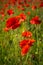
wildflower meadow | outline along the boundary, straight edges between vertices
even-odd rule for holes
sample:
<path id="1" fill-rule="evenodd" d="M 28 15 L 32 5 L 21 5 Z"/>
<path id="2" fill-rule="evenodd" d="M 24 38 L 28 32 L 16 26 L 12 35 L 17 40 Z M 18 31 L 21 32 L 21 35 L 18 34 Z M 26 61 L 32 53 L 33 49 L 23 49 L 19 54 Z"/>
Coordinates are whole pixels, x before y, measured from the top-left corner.
<path id="1" fill-rule="evenodd" d="M 0 65 L 43 65 L 43 0 L 0 0 Z"/>

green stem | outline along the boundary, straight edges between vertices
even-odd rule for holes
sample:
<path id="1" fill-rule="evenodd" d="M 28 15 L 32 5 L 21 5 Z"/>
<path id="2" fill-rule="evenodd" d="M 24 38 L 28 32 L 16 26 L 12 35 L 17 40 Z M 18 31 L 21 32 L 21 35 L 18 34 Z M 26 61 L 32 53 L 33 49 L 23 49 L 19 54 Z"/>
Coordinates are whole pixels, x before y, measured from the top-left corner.
<path id="1" fill-rule="evenodd" d="M 24 65 L 26 65 L 29 54 L 27 54 L 25 61 L 23 64 Z"/>
<path id="2" fill-rule="evenodd" d="M 39 57 L 39 48 L 38 44 L 39 46 L 38 34 L 38 26 L 36 24 L 36 47 L 37 45 L 36 49 L 36 53 L 34 54 L 38 54 Z M 39 62 L 38 63 L 39 65 Z"/>

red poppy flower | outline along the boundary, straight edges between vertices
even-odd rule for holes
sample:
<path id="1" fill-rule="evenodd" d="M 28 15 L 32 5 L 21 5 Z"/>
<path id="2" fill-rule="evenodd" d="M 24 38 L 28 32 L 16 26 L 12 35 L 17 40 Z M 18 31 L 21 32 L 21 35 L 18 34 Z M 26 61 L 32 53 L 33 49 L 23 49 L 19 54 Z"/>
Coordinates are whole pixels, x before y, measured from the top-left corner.
<path id="1" fill-rule="evenodd" d="M 28 45 L 32 46 L 35 41 L 34 39 L 29 39 L 28 41 Z"/>
<path id="2" fill-rule="evenodd" d="M 22 4 L 22 0 L 18 0 L 18 3 L 19 5 Z"/>
<path id="3" fill-rule="evenodd" d="M 34 6 L 32 6 L 32 10 L 35 10 L 37 8 L 34 4 Z"/>
<path id="4" fill-rule="evenodd" d="M 26 31 L 22 33 L 22 36 L 27 37 L 31 37 L 32 35 L 33 34 L 29 31 Z"/>
<path id="5" fill-rule="evenodd" d="M 29 45 L 32 46 L 35 41 L 34 39 L 30 39 L 28 40 L 24 40 L 20 41 L 20 46 L 22 49 L 25 45 Z"/>
<path id="6" fill-rule="evenodd" d="M 29 4 L 25 4 L 26 8 L 27 7 L 31 6 Z"/>
<path id="7" fill-rule="evenodd" d="M 8 4 L 5 4 L 4 7 L 7 8 L 8 6 Z"/>
<path id="8" fill-rule="evenodd" d="M 28 1 L 24 0 L 25 5 L 27 2 Z"/>
<path id="9" fill-rule="evenodd" d="M 30 39 L 28 40 L 23 40 L 20 42 L 20 46 L 22 50 L 21 49 L 21 54 L 22 56 L 26 54 L 35 41 L 34 39 Z"/>
<path id="10" fill-rule="evenodd" d="M 26 15 L 23 13 L 22 13 L 18 16 L 22 17 L 20 18 L 26 20 Z"/>
<path id="11" fill-rule="evenodd" d="M 30 15 L 30 12 L 27 12 L 28 15 Z"/>
<path id="12" fill-rule="evenodd" d="M 28 41 L 29 40 L 24 40 L 20 41 L 20 47 L 23 48 L 26 44 L 27 46 Z"/>
<path id="13" fill-rule="evenodd" d="M 27 53 L 30 49 L 30 46 L 29 45 L 25 45 L 22 49 L 21 52 L 22 57 L 23 56 L 27 54 Z"/>
<path id="14" fill-rule="evenodd" d="M 20 26 L 20 22 L 19 22 L 18 18 L 14 17 L 10 18 L 6 21 L 6 27 L 9 28 L 15 29 L 19 27 Z"/>
<path id="15" fill-rule="evenodd" d="M 19 5 L 16 7 L 19 9 L 21 9 L 21 6 Z"/>
<path id="16" fill-rule="evenodd" d="M 39 6 L 39 7 L 43 7 L 43 2 L 41 2 Z"/>
<path id="17" fill-rule="evenodd" d="M 13 10 L 11 9 L 7 11 L 8 15 L 10 15 L 14 14 Z"/>
<path id="18" fill-rule="evenodd" d="M 41 22 L 38 16 L 34 16 L 36 17 L 33 17 L 30 21 L 31 24 L 40 24 Z"/>
<path id="19" fill-rule="evenodd" d="M 20 9 L 24 11 L 25 10 L 23 7 Z"/>

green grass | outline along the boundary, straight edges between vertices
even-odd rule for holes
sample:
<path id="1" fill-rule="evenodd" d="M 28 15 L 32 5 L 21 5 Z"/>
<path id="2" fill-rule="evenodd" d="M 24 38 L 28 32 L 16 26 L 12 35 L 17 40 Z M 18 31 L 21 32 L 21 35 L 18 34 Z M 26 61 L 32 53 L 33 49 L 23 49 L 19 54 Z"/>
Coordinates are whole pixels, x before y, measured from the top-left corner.
<path id="1" fill-rule="evenodd" d="M 32 11 L 30 7 L 29 8 L 25 8 L 25 11 L 20 11 L 22 10 L 19 11 L 15 6 L 14 8 L 14 12 L 16 12 L 11 16 L 14 16 L 18 15 L 22 12 L 24 12 L 26 14 L 27 18 L 26 22 L 22 23 L 20 27 L 14 30 L 10 30 L 9 32 L 4 32 L 3 29 L 5 27 L 6 19 L 10 17 L 12 17 L 10 16 L 6 13 L 5 12 L 6 16 L 5 15 L 4 20 L 0 20 L 0 65 L 43 65 L 43 8 L 35 9 L 37 10 Z M 21 35 L 23 31 L 26 31 L 24 30 L 28 30 L 32 32 L 33 36 L 33 37 L 36 41 L 33 46 L 32 46 L 30 50 L 26 55 L 22 57 L 20 53 L 21 51 L 20 47 L 19 46 L 19 41 L 24 39 Z M 31 22 L 29 22 L 33 16 L 35 16 L 38 15 L 39 16 L 41 20 L 41 24 L 40 24 L 35 27 L 36 26 L 29 23 Z M 28 17 L 27 13 L 29 10 L 31 13 Z M 1 18 L 1 14 L 0 16 Z"/>

